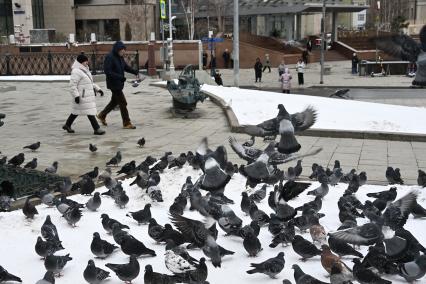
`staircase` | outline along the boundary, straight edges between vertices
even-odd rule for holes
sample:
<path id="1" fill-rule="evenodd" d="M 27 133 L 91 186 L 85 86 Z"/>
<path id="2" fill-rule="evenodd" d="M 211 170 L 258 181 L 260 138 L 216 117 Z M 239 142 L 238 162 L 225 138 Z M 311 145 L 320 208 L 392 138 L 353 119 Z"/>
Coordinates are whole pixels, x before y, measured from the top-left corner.
<path id="1" fill-rule="evenodd" d="M 262 48 L 276 51 L 281 52 L 287 54 L 299 54 L 302 52 L 299 48 L 291 46 L 286 46 L 280 39 L 272 37 L 255 35 L 247 33 L 240 33 L 240 41 L 246 43 L 257 46 Z"/>
<path id="2" fill-rule="evenodd" d="M 325 61 L 341 61 L 350 60 L 350 58 L 348 58 L 342 54 L 336 51 L 332 50 L 327 50 L 325 53 Z M 321 53 L 319 49 L 316 49 L 312 51 L 309 58 L 309 62 L 319 62 L 320 60 Z"/>

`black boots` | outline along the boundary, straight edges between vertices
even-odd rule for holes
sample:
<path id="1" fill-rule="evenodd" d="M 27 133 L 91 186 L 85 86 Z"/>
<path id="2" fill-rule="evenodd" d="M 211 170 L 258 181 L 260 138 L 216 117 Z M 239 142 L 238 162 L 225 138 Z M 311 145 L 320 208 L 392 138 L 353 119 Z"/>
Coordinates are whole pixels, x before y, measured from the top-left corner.
<path id="1" fill-rule="evenodd" d="M 104 135 L 105 133 L 105 131 L 99 128 L 94 131 L 94 135 Z"/>
<path id="2" fill-rule="evenodd" d="M 65 124 L 62 128 L 68 132 L 69 133 L 75 133 L 75 131 L 69 126 Z"/>

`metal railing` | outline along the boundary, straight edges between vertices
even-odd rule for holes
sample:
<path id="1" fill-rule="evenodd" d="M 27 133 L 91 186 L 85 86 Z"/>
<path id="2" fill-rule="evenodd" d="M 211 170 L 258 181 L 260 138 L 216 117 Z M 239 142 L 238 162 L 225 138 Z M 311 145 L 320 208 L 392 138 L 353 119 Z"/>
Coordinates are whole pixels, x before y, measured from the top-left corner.
<path id="1" fill-rule="evenodd" d="M 50 52 L 32 53 L 22 53 L 18 55 L 7 54 L 5 55 L 0 55 L 0 76 L 9 75 L 69 75 L 71 72 L 71 67 L 79 53 L 75 54 L 69 53 L 54 53 Z M 86 53 L 86 56 L 89 58 L 91 74 L 99 74 L 103 73 L 103 64 L 107 53 Z M 137 50 L 135 53 L 126 53 L 125 58 L 126 62 L 133 68 L 139 70 L 139 54 Z"/>

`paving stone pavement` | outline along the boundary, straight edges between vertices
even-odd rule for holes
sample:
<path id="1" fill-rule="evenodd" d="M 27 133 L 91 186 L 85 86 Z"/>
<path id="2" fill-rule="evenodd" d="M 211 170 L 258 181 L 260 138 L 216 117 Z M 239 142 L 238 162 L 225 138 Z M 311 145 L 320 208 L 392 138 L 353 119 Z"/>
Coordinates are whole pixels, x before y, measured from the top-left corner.
<path id="1" fill-rule="evenodd" d="M 136 130 L 122 130 L 120 111 L 113 111 L 107 118 L 109 124 L 105 136 L 94 136 L 87 117 L 79 117 L 73 127 L 77 133 L 69 135 L 61 129 L 71 109 L 71 101 L 67 83 L 34 83 L 26 82 L 5 84 L 16 85 L 17 90 L 1 93 L 0 112 L 6 113 L 5 125 L 0 128 L 0 150 L 2 154 L 11 157 L 20 152 L 24 152 L 27 160 L 37 157 L 39 161 L 39 169 L 43 170 L 55 160 L 59 162 L 59 175 L 68 175 L 74 178 L 96 166 L 103 168 L 107 160 L 119 150 L 123 152 L 123 163 L 132 160 L 140 161 L 149 154 L 158 156 L 169 150 L 177 154 L 183 151 L 195 150 L 202 137 L 208 137 L 212 147 L 222 144 L 227 145 L 227 139 L 231 134 L 242 141 L 247 138 L 245 135 L 230 133 L 227 121 L 220 108 L 208 100 L 198 105 L 197 113 L 200 117 L 196 119 L 175 118 L 170 112 L 171 98 L 167 90 L 147 85 L 152 80 L 148 79 L 139 88 L 133 88 L 128 84 L 124 91 L 127 97 L 129 111 L 133 122 L 137 126 Z M 317 155 L 303 160 L 303 177 L 308 176 L 311 172 L 310 166 L 314 162 L 327 166 L 332 166 L 335 159 L 339 159 L 345 172 L 353 168 L 359 171 L 366 170 L 371 183 L 380 184 L 385 182 L 385 170 L 388 165 L 400 168 L 403 176 L 408 184 L 416 183 L 417 168 L 426 168 L 426 143 L 373 140 L 325 138 L 313 137 L 298 137 L 303 152 L 320 146 L 324 150 Z M 38 152 L 23 151 L 22 146 L 41 140 L 42 145 Z M 101 110 L 108 102 L 111 93 L 106 91 L 106 96 L 97 98 L 98 110 Z M 238 163 L 242 162 L 228 146 L 229 160 Z M 147 142 L 144 148 L 139 148 L 135 141 L 144 136 Z M 98 152 L 93 154 L 88 149 L 89 142 L 98 145 Z M 264 147 L 264 141 L 257 141 L 257 146 Z M 100 86 L 105 89 L 105 83 L 101 81 Z"/>

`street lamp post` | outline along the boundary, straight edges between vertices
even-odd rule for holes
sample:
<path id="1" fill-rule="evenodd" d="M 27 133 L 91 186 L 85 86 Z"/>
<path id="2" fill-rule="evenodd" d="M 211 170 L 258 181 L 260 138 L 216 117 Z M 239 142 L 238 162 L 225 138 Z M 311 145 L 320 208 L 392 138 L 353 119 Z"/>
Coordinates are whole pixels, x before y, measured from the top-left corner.
<path id="1" fill-rule="evenodd" d="M 234 67 L 233 65 L 234 77 L 234 85 L 235 87 L 239 87 L 239 5 L 238 0 L 234 0 L 234 17 L 233 22 L 234 20 L 233 35 L 233 61 Z"/>
<path id="2" fill-rule="evenodd" d="M 167 1 L 169 2 L 169 30 L 170 44 L 169 49 L 170 47 L 169 54 L 170 65 L 169 67 L 170 71 L 170 75 L 174 74 L 175 70 L 174 62 L 173 45 L 173 37 L 172 33 L 173 27 L 172 22 L 175 17 L 172 18 L 172 14 L 171 9 L 172 5 L 171 4 L 172 0 Z"/>
<path id="3" fill-rule="evenodd" d="M 323 84 L 324 82 L 323 77 L 324 79 L 324 62 L 325 56 L 324 52 L 325 52 L 324 48 L 327 48 L 325 37 L 325 25 L 326 5 L 326 0 L 323 0 L 322 15 L 322 23 L 321 30 L 322 28 L 321 43 L 321 53 L 320 62 L 321 66 L 320 79 L 320 84 Z"/>

